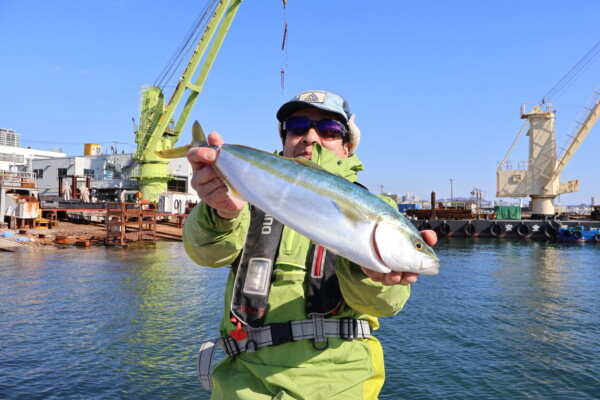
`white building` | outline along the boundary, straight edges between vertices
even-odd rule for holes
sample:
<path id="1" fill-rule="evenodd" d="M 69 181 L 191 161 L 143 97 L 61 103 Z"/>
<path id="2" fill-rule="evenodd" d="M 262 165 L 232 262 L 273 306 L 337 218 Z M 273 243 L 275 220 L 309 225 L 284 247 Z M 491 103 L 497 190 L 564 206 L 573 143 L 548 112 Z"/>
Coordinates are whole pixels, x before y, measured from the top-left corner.
<path id="1" fill-rule="evenodd" d="M 0 146 L 20 147 L 20 134 L 17 134 L 14 130 L 10 129 L 0 128 Z"/>
<path id="2" fill-rule="evenodd" d="M 24 171 L 31 167 L 31 163 L 33 160 L 50 158 L 65 157 L 67 154 L 57 151 L 50 151 L 27 148 L 20 147 L 20 135 L 11 129 L 0 128 L 0 170 L 13 172 Z"/>

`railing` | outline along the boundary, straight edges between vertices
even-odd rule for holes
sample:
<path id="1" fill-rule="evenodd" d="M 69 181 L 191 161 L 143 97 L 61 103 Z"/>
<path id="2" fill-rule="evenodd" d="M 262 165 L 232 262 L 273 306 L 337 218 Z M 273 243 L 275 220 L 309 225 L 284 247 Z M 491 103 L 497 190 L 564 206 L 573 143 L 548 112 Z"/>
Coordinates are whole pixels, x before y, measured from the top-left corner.
<path id="1" fill-rule="evenodd" d="M 21 188 L 35 188 L 35 174 L 28 172 L 20 172 L 0 171 L 0 186 L 4 187 Z"/>
<path id="2" fill-rule="evenodd" d="M 529 166 L 531 165 L 532 160 L 507 160 L 503 161 L 497 161 L 498 166 L 497 170 L 500 171 L 524 170 L 526 171 L 529 170 Z"/>
<path id="3" fill-rule="evenodd" d="M 561 180 L 559 183 L 559 193 L 567 193 L 578 192 L 579 190 L 579 180 L 575 179 L 576 180 Z"/>
<path id="4" fill-rule="evenodd" d="M 557 159 L 561 164 L 565 164 L 569 161 L 566 156 L 570 157 L 576 151 L 580 144 L 585 138 L 587 131 L 582 138 L 580 132 L 584 129 L 590 129 L 594 126 L 586 126 L 586 122 L 589 120 L 590 114 L 597 111 L 600 100 L 600 85 L 598 85 L 590 96 L 575 120 L 570 127 L 563 139 L 561 145 L 558 146 L 559 151 L 557 155 Z"/>
<path id="5" fill-rule="evenodd" d="M 520 111 L 521 112 L 521 116 L 529 114 L 540 113 L 552 113 L 552 103 L 548 101 L 549 102 L 537 103 L 522 103 Z M 529 112 L 528 110 L 529 107 Z"/>

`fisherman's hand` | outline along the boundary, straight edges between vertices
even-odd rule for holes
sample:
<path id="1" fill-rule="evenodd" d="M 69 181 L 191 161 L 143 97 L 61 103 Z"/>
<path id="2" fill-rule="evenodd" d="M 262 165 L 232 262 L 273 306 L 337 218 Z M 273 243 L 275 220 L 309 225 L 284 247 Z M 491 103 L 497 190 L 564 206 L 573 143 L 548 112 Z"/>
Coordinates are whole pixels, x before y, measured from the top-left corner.
<path id="1" fill-rule="evenodd" d="M 379 282 L 386 286 L 396 285 L 399 284 L 405 286 L 416 282 L 419 274 L 411 272 L 404 272 L 392 271 L 388 273 L 384 273 L 371 270 L 361 266 L 362 271 L 372 280 L 376 282 Z M 423 230 L 421 233 L 424 240 L 429 246 L 433 246 L 437 241 L 437 236 L 434 230 Z"/>
<path id="2" fill-rule="evenodd" d="M 228 188 L 212 166 L 216 159 L 217 155 L 215 150 L 205 147 L 193 147 L 187 152 L 187 157 L 192 167 L 193 173 L 191 184 L 198 194 L 198 196 L 210 206 L 214 208 L 219 216 L 226 219 L 235 218 L 244 206 L 245 202 L 231 197 L 228 193 Z M 225 143 L 217 132 L 211 132 L 207 139 L 210 145 L 217 146 Z"/>

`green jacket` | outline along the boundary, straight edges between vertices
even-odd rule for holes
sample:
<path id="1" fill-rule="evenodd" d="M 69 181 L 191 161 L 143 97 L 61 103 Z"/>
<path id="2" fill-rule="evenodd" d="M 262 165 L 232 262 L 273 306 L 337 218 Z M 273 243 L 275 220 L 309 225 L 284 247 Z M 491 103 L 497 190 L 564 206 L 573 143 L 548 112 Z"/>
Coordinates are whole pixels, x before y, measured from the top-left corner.
<path id="1" fill-rule="evenodd" d="M 250 214 L 248 205 L 235 219 L 227 220 L 219 217 L 212 208 L 202 202 L 189 214 L 184 226 L 183 239 L 186 252 L 197 264 L 210 267 L 222 267 L 232 263 L 243 248 L 249 224 Z M 306 268 L 305 264 L 310 246 L 309 239 L 284 226 L 271 285 L 265 324 L 308 319 L 305 310 Z M 409 297 L 410 286 L 385 286 L 368 278 L 357 265 L 339 257 L 336 269 L 343 300 L 335 318 L 347 317 L 368 320 L 373 329 L 380 327 L 376 317 L 391 316 L 400 311 Z M 285 375 L 287 369 L 306 362 L 304 355 L 293 362 L 289 354 L 315 351 L 307 340 L 259 349 L 256 353 L 245 353 L 235 358 L 242 363 L 247 362 L 257 368 L 255 364 L 267 364 L 269 368 L 282 368 L 281 373 Z M 319 145 L 314 145 L 312 160 L 327 170 L 353 182 L 357 181 L 357 172 L 363 170 L 363 165 L 355 155 L 343 160 Z M 221 336 L 226 336 L 233 327 L 229 312 L 235 275 L 230 272 L 225 293 L 225 310 L 220 329 Z M 363 376 L 357 376 L 352 380 L 365 381 L 378 377 L 375 386 L 381 387 L 383 380 L 383 361 L 370 359 L 372 364 L 381 364 Z M 339 339 L 339 345 L 343 347 L 363 346 L 371 340 L 357 340 L 346 342 Z M 378 342 L 373 338 L 367 346 L 372 359 L 374 353 L 382 353 Z M 213 376 L 215 383 L 214 395 L 219 388 L 218 367 Z M 348 355 L 344 352 L 337 364 L 344 363 Z M 323 355 L 318 352 L 311 359 L 312 363 Z M 335 353 L 333 344 L 325 353 Z M 361 387 L 362 392 L 376 390 Z M 225 364 L 235 363 L 233 360 L 224 360 Z M 391 199 L 385 198 L 391 205 L 395 206 Z M 360 382 L 353 382 L 355 389 Z M 334 370 L 340 370 L 339 364 Z M 326 358 L 332 359 L 330 354 Z"/>

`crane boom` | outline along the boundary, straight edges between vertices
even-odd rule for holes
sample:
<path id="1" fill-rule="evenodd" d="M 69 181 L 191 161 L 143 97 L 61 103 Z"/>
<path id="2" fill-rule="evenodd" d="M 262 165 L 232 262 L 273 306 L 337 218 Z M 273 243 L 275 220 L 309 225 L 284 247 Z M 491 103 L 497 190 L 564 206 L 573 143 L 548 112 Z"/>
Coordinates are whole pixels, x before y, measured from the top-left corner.
<path id="1" fill-rule="evenodd" d="M 156 155 L 155 151 L 166 150 L 174 147 L 208 75 L 242 0 L 219 0 L 201 38 L 166 107 L 164 105 L 164 96 L 161 89 L 153 86 L 143 93 L 142 114 L 140 120 L 140 126 L 136 133 L 137 150 L 134 157 L 140 164 L 138 179 L 143 200 L 157 201 L 160 194 L 167 191 L 167 183 L 169 179 L 167 168 L 168 162 Z M 185 94 L 189 90 L 190 92 L 173 128 L 172 126 L 174 114 Z M 192 82 L 193 77 L 201 62 L 202 66 L 196 80 Z"/>
<path id="2" fill-rule="evenodd" d="M 572 140 L 564 150 L 562 156 L 558 158 L 556 168 L 550 180 L 551 181 L 559 177 L 562 172 L 595 124 L 600 114 L 600 84 L 593 92 L 581 115 L 582 122 L 575 121 L 578 125 L 574 135 L 571 135 Z"/>

